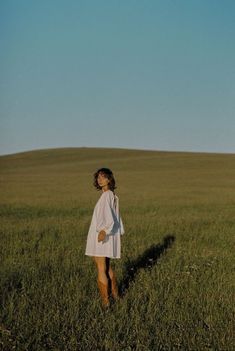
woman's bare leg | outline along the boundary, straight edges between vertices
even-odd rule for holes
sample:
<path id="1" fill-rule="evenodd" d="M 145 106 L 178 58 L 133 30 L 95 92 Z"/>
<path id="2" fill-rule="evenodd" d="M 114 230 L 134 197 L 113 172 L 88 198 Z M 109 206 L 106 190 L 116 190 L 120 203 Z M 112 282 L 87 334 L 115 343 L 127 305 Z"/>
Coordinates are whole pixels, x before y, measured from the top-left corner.
<path id="1" fill-rule="evenodd" d="M 98 272 L 98 275 L 97 280 L 98 286 L 102 300 L 103 306 L 104 308 L 109 307 L 110 303 L 109 302 L 109 278 L 107 274 L 107 266 L 109 263 L 108 259 L 105 257 L 93 257 L 94 260 L 96 264 Z"/>
<path id="2" fill-rule="evenodd" d="M 111 265 L 109 265 L 108 274 L 111 280 L 113 279 L 114 273 L 113 269 L 112 269 Z"/>
<path id="3" fill-rule="evenodd" d="M 118 299 L 119 297 L 118 287 L 116 277 L 116 275 L 112 268 L 110 264 L 110 262 L 108 262 L 107 268 L 109 279 L 110 277 L 111 287 L 112 295 L 114 299 Z"/>
<path id="4" fill-rule="evenodd" d="M 107 269 L 106 261 L 106 257 L 97 257 L 93 256 L 93 261 L 94 259 L 97 268 L 98 274 L 98 280 L 102 282 L 102 283 L 106 285 L 108 284 Z"/>

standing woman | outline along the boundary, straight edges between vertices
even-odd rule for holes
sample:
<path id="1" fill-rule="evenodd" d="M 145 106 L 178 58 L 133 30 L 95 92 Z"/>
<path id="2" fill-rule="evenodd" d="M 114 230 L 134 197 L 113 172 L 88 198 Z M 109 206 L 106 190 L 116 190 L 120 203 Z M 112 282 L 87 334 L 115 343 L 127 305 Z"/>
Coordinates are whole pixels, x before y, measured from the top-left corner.
<path id="1" fill-rule="evenodd" d="M 116 276 L 110 265 L 110 258 L 120 258 L 121 248 L 121 241 L 120 236 L 124 234 L 124 229 L 122 220 L 119 211 L 119 199 L 113 190 L 116 189 L 114 176 L 111 170 L 107 168 L 101 168 L 94 173 L 94 185 L 98 190 L 102 190 L 102 193 L 94 209 L 90 227 L 88 233 L 85 255 L 92 256 L 97 268 L 98 273 L 97 282 L 104 308 L 109 306 L 109 286 L 111 286 L 111 292 L 114 299 L 118 299 L 118 289 L 116 280 Z"/>

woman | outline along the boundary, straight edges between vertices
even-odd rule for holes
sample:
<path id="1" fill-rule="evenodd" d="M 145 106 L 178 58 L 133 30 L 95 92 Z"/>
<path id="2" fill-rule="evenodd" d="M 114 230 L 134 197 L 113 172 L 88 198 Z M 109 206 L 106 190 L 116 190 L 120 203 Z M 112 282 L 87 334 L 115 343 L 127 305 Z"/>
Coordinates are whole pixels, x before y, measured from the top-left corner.
<path id="1" fill-rule="evenodd" d="M 113 189 L 116 189 L 114 176 L 111 170 L 107 168 L 100 168 L 94 175 L 94 185 L 98 190 L 102 190 L 102 193 L 94 209 L 90 227 L 88 233 L 85 255 L 92 256 L 97 268 L 98 274 L 97 281 L 104 308 L 109 306 L 109 287 L 111 284 L 111 291 L 114 299 L 118 299 L 118 289 L 116 280 L 116 276 L 110 265 L 110 258 L 120 258 L 121 244 L 120 235 L 124 235 L 124 229 L 122 220 L 119 211 L 119 200 Z"/>

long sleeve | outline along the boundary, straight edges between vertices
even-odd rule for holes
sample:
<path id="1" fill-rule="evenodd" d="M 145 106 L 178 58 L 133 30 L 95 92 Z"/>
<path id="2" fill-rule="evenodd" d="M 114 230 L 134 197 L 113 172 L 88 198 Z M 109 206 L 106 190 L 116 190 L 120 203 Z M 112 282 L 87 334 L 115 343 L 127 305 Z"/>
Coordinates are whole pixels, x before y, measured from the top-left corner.
<path id="1" fill-rule="evenodd" d="M 122 219 L 120 214 L 119 207 L 119 201 L 117 201 L 116 209 L 118 220 L 117 226 L 119 231 L 122 236 L 125 232 Z"/>
<path id="2" fill-rule="evenodd" d="M 103 194 L 97 212 L 97 222 L 96 231 L 99 232 L 104 229 L 107 235 L 111 233 L 115 222 L 114 215 L 113 216 L 112 202 L 110 197 L 109 194 Z"/>
<path id="3" fill-rule="evenodd" d="M 122 219 L 120 216 L 120 233 L 122 236 L 125 232 Z"/>

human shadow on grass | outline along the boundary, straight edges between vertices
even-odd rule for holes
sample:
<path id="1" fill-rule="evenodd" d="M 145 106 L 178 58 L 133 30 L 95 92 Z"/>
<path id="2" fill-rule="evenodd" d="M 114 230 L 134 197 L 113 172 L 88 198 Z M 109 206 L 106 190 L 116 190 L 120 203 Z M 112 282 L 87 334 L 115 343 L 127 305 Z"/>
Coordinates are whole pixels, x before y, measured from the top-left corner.
<path id="1" fill-rule="evenodd" d="M 175 236 L 171 235 L 168 235 L 163 238 L 163 243 L 155 245 L 151 245 L 149 248 L 144 251 L 145 252 L 133 260 L 129 260 L 124 263 L 124 268 L 123 279 L 120 283 L 119 288 L 120 292 L 120 296 L 123 297 L 128 289 L 131 282 L 133 282 L 140 269 L 144 268 L 145 269 L 151 269 L 157 262 L 162 255 L 166 253 L 167 250 L 171 247 L 175 240 Z"/>

